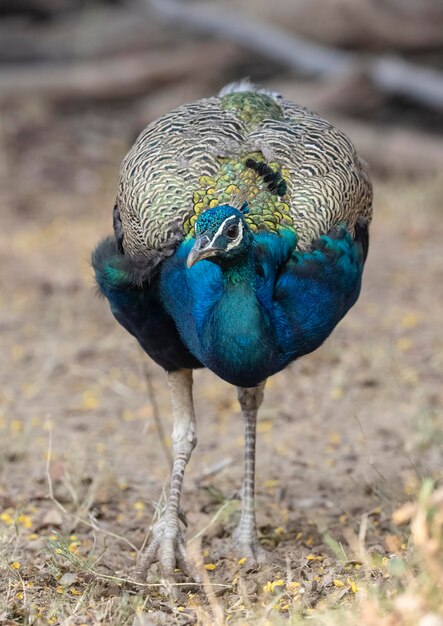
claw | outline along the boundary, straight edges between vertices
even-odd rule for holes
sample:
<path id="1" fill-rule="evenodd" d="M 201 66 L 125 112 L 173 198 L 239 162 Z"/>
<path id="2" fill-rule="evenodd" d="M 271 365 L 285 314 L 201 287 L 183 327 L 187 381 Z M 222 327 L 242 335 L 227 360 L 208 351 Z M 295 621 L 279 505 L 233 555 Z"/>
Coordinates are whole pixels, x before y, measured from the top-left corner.
<path id="1" fill-rule="evenodd" d="M 145 551 L 140 557 L 138 562 L 136 574 L 138 579 L 146 579 L 147 572 L 153 563 L 157 561 L 159 562 L 161 574 L 166 579 L 172 579 L 175 568 L 178 567 L 187 576 L 192 577 L 192 567 L 189 562 L 186 553 L 186 543 L 185 534 L 180 527 L 177 519 L 173 520 L 163 517 L 160 521 L 155 524 L 152 531 L 152 539 Z"/>
<path id="2" fill-rule="evenodd" d="M 232 537 L 235 549 L 241 558 L 246 557 L 251 564 L 262 564 L 267 562 L 269 558 L 269 553 L 262 547 L 257 538 L 255 532 L 250 532 L 249 528 L 246 530 L 240 526 L 234 530 Z"/>
<path id="3" fill-rule="evenodd" d="M 257 540 L 245 543 L 235 543 L 235 547 L 238 554 L 241 558 L 246 557 L 251 564 L 262 564 L 266 563 L 269 559 L 269 554 L 260 544 Z"/>

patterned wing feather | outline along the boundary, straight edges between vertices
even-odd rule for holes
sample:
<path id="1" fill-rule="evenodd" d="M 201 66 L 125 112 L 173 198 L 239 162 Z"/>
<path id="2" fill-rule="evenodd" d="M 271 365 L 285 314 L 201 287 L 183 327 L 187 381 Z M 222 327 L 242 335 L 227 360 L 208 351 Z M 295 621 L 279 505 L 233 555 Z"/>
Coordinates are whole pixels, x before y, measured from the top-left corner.
<path id="1" fill-rule="evenodd" d="M 219 96 L 185 105 L 165 115 L 144 130 L 122 163 L 117 209 L 123 235 L 123 248 L 130 254 L 150 255 L 170 251 L 172 246 L 193 232 L 193 225 L 202 211 L 218 204 L 236 205 L 240 199 L 248 201 L 249 211 L 247 218 L 253 231 L 276 231 L 282 226 L 295 228 L 299 250 L 308 249 L 313 239 L 329 231 L 334 224 L 344 223 L 353 233 L 357 223 L 370 222 L 372 207 L 372 189 L 366 169 L 351 143 L 343 133 L 315 113 L 264 90 L 258 90 L 247 82 L 226 87 Z"/>

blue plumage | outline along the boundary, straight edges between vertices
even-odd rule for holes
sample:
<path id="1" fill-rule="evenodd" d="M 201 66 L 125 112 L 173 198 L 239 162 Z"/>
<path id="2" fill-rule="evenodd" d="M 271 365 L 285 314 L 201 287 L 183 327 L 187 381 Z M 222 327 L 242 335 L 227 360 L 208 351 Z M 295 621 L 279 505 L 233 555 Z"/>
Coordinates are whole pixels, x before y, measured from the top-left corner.
<path id="1" fill-rule="evenodd" d="M 239 386 L 252 387 L 283 368 L 291 361 L 316 349 L 328 336 L 336 325 L 358 298 L 364 257 L 363 237 L 353 239 L 345 226 L 337 226 L 327 235 L 320 236 L 308 253 L 295 250 L 297 239 L 293 229 L 280 229 L 278 234 L 262 232 L 253 235 L 244 222 L 243 246 L 237 246 L 235 253 L 228 251 L 201 261 L 188 269 L 186 261 L 195 243 L 194 237 L 186 239 L 171 257 L 163 261 L 159 272 L 150 285 L 137 286 L 131 283 L 131 275 L 121 268 L 122 256 L 112 242 L 102 243 L 101 263 L 95 262 L 98 284 L 110 302 L 113 314 L 122 325 L 137 338 L 144 349 L 160 364 L 167 369 L 206 366 L 226 381 Z M 223 206 L 206 211 L 197 223 L 196 233 L 205 232 L 208 240 L 230 216 L 242 221 L 241 212 L 231 207 Z M 217 246 L 227 245 L 227 239 L 220 235 Z"/>
<path id="2" fill-rule="evenodd" d="M 108 238 L 101 242 L 94 251 L 92 261 L 94 267 L 97 283 L 102 294 L 108 299 L 112 313 L 119 323 L 131 334 L 137 339 L 143 349 L 149 354 L 151 358 L 168 371 L 180 368 L 199 368 L 201 364 L 182 342 L 178 334 L 174 321 L 167 313 L 160 300 L 158 277 L 154 277 L 152 281 L 139 285 L 139 275 L 127 261 L 127 257 L 119 251 L 114 238 Z"/>
<path id="3" fill-rule="evenodd" d="M 337 227 L 330 235 L 321 237 L 310 252 L 295 252 L 296 237 L 292 229 L 281 230 L 279 234 L 260 233 L 252 236 L 247 252 L 236 261 L 202 261 L 189 269 L 185 266 L 194 240 L 185 241 L 174 256 L 164 262 L 160 280 L 160 296 L 164 306 L 176 323 L 182 340 L 204 365 L 232 384 L 251 387 L 282 369 L 292 360 L 316 349 L 327 337 L 341 318 L 355 302 L 359 294 L 363 261 L 363 250 L 360 242 L 354 241 L 345 227 Z M 218 207 L 205 213 L 217 212 Z M 207 214 L 206 221 L 213 216 Z"/>

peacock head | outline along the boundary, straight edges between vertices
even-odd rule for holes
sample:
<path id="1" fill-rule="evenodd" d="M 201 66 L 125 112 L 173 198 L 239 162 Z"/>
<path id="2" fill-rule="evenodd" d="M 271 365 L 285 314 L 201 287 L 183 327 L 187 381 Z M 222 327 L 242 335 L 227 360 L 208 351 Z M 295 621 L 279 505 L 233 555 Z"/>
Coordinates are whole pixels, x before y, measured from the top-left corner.
<path id="1" fill-rule="evenodd" d="M 246 210 L 246 204 L 239 210 L 229 205 L 221 205 L 206 210 L 199 217 L 195 223 L 195 242 L 187 258 L 187 268 L 191 267 L 197 262 L 204 259 L 208 259 L 222 266 L 235 262 L 239 262 L 247 255 L 252 243 L 252 234 L 244 217 Z"/>

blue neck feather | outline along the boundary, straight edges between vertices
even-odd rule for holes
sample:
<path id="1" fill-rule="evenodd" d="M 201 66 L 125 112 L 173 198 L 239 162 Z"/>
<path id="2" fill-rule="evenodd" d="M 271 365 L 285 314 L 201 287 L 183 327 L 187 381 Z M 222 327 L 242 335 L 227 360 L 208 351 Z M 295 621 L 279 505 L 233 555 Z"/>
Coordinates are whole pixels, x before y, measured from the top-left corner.
<path id="1" fill-rule="evenodd" d="M 340 236 L 320 238 L 318 249 L 303 253 L 294 251 L 296 241 L 293 231 L 282 231 L 279 235 L 262 233 L 254 236 L 254 241 L 247 254 L 233 264 L 221 267 L 210 261 L 201 261 L 191 268 L 186 268 L 186 259 L 193 243 L 192 239 L 183 242 L 173 257 L 163 261 L 160 278 L 160 297 L 164 307 L 175 321 L 182 340 L 198 360 L 228 382 L 241 386 L 253 386 L 285 367 L 290 361 L 317 348 L 326 338 L 358 297 L 363 262 L 361 251 L 343 227 Z"/>

